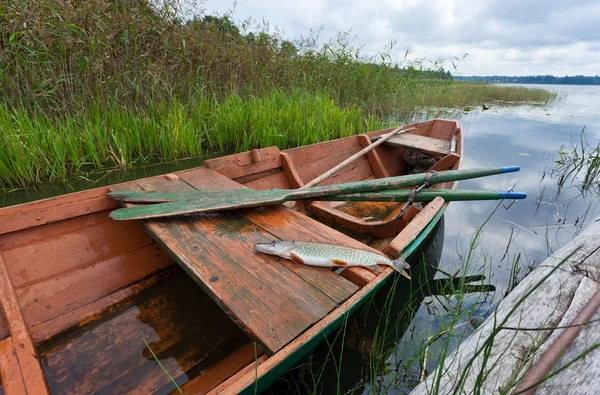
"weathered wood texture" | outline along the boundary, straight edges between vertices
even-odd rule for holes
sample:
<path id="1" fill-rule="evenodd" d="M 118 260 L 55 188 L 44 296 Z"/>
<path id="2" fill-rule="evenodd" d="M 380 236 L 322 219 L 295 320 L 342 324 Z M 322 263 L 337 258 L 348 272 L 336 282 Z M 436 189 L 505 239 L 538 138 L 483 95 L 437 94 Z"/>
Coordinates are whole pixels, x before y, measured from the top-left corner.
<path id="1" fill-rule="evenodd" d="M 16 351 L 12 340 L 10 337 L 1 341 L 0 342 L 0 372 L 4 393 L 13 394 L 28 394 L 27 390 L 25 386 L 23 374 L 21 370 L 21 367 L 16 357 Z"/>
<path id="2" fill-rule="evenodd" d="M 0 235 L 0 249 L 6 268 L 7 277 L 14 288 L 24 319 L 36 343 L 84 319 L 89 314 L 97 311 L 99 301 L 115 292 L 122 293 L 124 288 L 172 264 L 172 260 L 147 234 L 141 225 L 134 222 L 126 224 L 110 220 L 107 211 L 78 216 L 80 209 L 74 207 L 74 218 L 64 220 Z M 1 216 L 10 218 L 13 208 L 2 209 Z M 35 215 L 25 206 L 19 210 Z M 70 196 L 66 195 L 63 200 L 70 201 Z M 80 205 L 87 207 L 85 199 Z M 60 199 L 54 202 L 60 205 Z"/>
<path id="3" fill-rule="evenodd" d="M 599 287 L 600 273 L 600 219 L 595 221 L 582 233 L 533 270 L 498 306 L 494 313 L 441 364 L 443 374 L 439 383 L 439 393 L 451 393 L 457 390 L 457 383 L 463 372 L 466 379 L 462 386 L 464 393 L 473 393 L 477 377 L 480 373 L 485 375 L 480 391 L 487 394 L 499 393 L 499 389 L 509 391 L 517 385 L 518 381 L 539 357 L 561 333 L 563 329 L 551 329 L 558 326 L 568 325 Z M 558 394 L 571 393 L 597 393 L 600 355 L 597 350 L 544 384 L 538 393 Z M 555 369 L 565 365 L 586 348 L 600 342 L 600 324 L 596 322 L 586 326 L 570 348 L 564 354 Z M 434 385 L 437 371 L 415 389 L 412 394 L 427 394 Z M 486 341 L 492 344 L 488 361 L 484 367 L 482 355 L 474 356 Z M 527 330 L 501 329 L 492 340 L 488 339 L 493 330 L 501 325 L 505 327 L 518 328 L 548 328 L 548 330 Z M 525 299 L 526 295 L 548 275 L 547 279 Z M 509 317 L 509 312 L 516 307 L 515 311 Z M 559 263 L 561 267 L 552 272 Z M 600 318 L 597 312 L 593 319 Z M 571 254 L 569 261 L 563 261 Z"/>
<path id="4" fill-rule="evenodd" d="M 554 376 L 537 388 L 536 394 L 586 394 L 597 393 L 599 385 L 600 373 L 600 349 L 595 349 L 584 358 L 577 361 L 568 368 Z M 551 374 L 574 360 L 589 348 L 600 343 L 600 311 L 596 311 L 590 318 L 591 323 L 571 329 L 572 331 L 576 329 L 580 330 L 574 340 L 566 349 L 555 365 L 547 374 Z M 584 307 L 600 290 L 600 284 L 584 276 L 575 294 L 573 300 L 558 326 L 562 327 L 570 325 L 575 317 Z M 559 337 L 567 329 L 557 329 L 551 335 L 539 348 L 532 357 L 532 362 L 529 366 L 535 366 L 541 356 Z M 527 384 L 528 387 L 538 381 Z M 524 370 L 523 374 L 528 373 Z M 596 308 L 598 304 L 596 299 Z"/>
<path id="5" fill-rule="evenodd" d="M 274 239 L 313 240 L 320 229 L 330 242 L 353 244 L 357 242 L 306 217 L 281 207 L 275 207 L 268 210 L 248 210 L 241 215 L 232 213 L 161 220 L 144 221 L 148 230 L 164 247 L 198 282 L 226 312 L 232 315 L 239 325 L 268 352 L 274 353 L 354 293 L 359 288 L 345 279 L 328 270 L 300 266 L 275 257 L 255 253 L 253 247 L 255 243 L 270 241 Z M 243 187 L 227 178 L 206 168 L 200 168 L 179 174 L 178 181 L 159 178 L 138 182 L 137 186 L 145 190 L 183 191 L 197 188 L 218 189 Z"/>
<path id="6" fill-rule="evenodd" d="M 267 382 L 275 376 L 272 372 L 277 369 L 282 369 L 281 365 L 285 364 L 292 365 L 310 350 L 317 343 L 325 338 L 333 329 L 341 324 L 341 320 L 353 311 L 372 294 L 384 282 L 395 272 L 391 267 L 383 267 L 381 273 L 329 314 L 287 345 L 277 353 L 258 365 L 252 363 L 208 394 L 228 394 L 251 393 L 253 384 L 258 384 L 259 391 L 265 388 Z M 396 245 L 397 249 L 404 252 L 403 258 L 407 259 L 409 255 L 406 251 L 410 249 L 410 243 L 419 235 L 429 234 L 424 231 L 423 227 L 407 229 L 408 235 Z M 260 383 L 255 383 L 257 378 Z M 424 218 L 429 214 L 423 214 Z"/>
<path id="7" fill-rule="evenodd" d="M 48 391 L 43 373 L 29 332 L 22 315 L 14 290 L 6 273 L 6 268 L 0 253 L 0 299 L 1 309 L 6 319 L 10 334 L 10 343 L 5 339 L 5 353 L 13 353 L 14 357 L 10 363 L 12 365 L 10 376 L 19 375 L 14 373 L 15 364 L 18 365 L 25 389 L 25 393 L 30 394 L 47 394 Z M 12 344 L 12 351 L 9 349 Z"/>
<path id="8" fill-rule="evenodd" d="M 405 148 L 422 152 L 432 155 L 440 155 L 444 156 L 450 154 L 450 148 L 451 142 L 446 140 L 442 140 L 434 138 L 407 133 L 390 138 L 385 144 L 396 147 Z"/>

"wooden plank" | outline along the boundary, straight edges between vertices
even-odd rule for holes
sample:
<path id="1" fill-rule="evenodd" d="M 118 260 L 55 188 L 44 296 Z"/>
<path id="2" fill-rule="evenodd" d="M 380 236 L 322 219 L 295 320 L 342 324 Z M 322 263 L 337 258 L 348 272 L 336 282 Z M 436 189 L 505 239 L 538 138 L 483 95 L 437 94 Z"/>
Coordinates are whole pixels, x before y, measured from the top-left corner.
<path id="1" fill-rule="evenodd" d="M 335 306 L 330 299 L 323 297 L 331 292 L 333 301 L 341 302 L 357 289 L 353 284 L 347 284 L 346 293 L 343 287 L 328 289 L 337 283 L 332 280 L 323 284 L 323 289 L 317 287 L 321 292 L 314 292 L 313 288 L 316 284 L 302 280 L 319 277 L 321 282 L 333 278 L 339 283 L 346 282 L 331 272 L 327 275 L 319 272 L 316 268 L 304 268 L 294 263 L 261 254 L 257 254 L 254 258 L 258 261 L 244 267 L 258 276 L 282 282 L 290 281 L 289 291 L 306 296 L 299 303 L 307 302 L 306 308 L 308 317 L 319 311 L 317 319 Z M 219 247 L 231 257 L 239 262 L 245 262 L 250 254 L 254 253 L 254 244 L 273 240 L 272 233 L 266 233 L 262 227 L 257 226 L 257 221 L 261 222 L 262 214 L 256 212 L 248 217 L 242 215 L 227 213 L 214 215 L 207 217 L 207 221 L 199 221 L 195 226 L 201 226 L 208 240 Z M 222 187 L 227 183 L 239 189 L 241 186 L 212 171 L 194 172 L 199 177 L 189 178 L 189 174 L 182 174 L 180 178 L 187 185 L 182 185 L 172 182 L 168 185 L 164 182 L 154 182 L 148 181 L 137 185 L 147 190 L 165 190 L 173 188 L 191 189 L 190 185 L 214 188 Z M 296 227 L 296 223 L 282 224 L 280 216 L 278 223 L 280 228 Z M 297 274 L 300 278 L 289 277 L 290 273 L 285 268 Z M 281 264 L 272 265 L 274 259 Z M 309 273 L 316 273 L 312 278 Z"/>
<path id="2" fill-rule="evenodd" d="M 63 198 L 61 197 L 46 199 L 36 202 L 26 203 L 22 205 L 12 206 L 0 210 L 0 234 L 8 233 L 28 228 L 47 224 L 95 212 L 116 208 L 118 205 L 114 200 L 107 197 L 108 188 L 99 188 L 93 190 L 70 194 Z"/>
<path id="3" fill-rule="evenodd" d="M 276 147 L 270 147 L 258 150 L 259 156 L 259 160 L 255 162 L 256 156 L 251 151 L 208 160 L 203 163 L 205 167 L 224 175 L 229 178 L 236 178 L 276 168 L 281 166 L 280 150 Z"/>
<path id="4" fill-rule="evenodd" d="M 236 317 L 239 323 L 267 350 L 274 352 L 328 312 L 337 304 L 327 295 L 342 291 L 346 294 L 335 299 L 342 301 L 357 289 L 354 285 L 331 272 L 326 280 L 333 278 L 342 286 L 323 292 L 318 288 L 319 284 L 332 284 L 322 281 L 316 285 L 306 281 L 301 268 L 289 262 L 279 263 L 277 258 L 259 254 L 249 254 L 253 249 L 253 244 L 272 240 L 273 236 L 251 221 L 234 215 L 213 214 L 209 216 L 186 219 L 186 229 L 193 231 L 195 235 L 201 235 L 203 247 L 211 249 L 214 258 L 209 260 L 215 265 L 215 273 L 203 273 L 193 259 L 194 254 L 184 251 L 187 235 L 179 234 L 173 239 L 171 233 L 186 232 L 179 226 L 169 226 L 173 221 L 158 222 L 147 222 L 149 228 L 167 249 L 172 249 L 171 254 L 183 261 L 184 269 L 187 265 L 202 286 L 211 285 L 208 290 L 222 307 Z M 144 189 L 183 190 L 197 185 L 206 188 L 242 186 L 208 169 L 195 169 L 179 175 L 180 180 L 170 182 L 154 180 L 137 184 Z M 237 288 L 226 285 L 230 276 L 251 276 L 252 280 L 244 280 Z M 253 295 L 253 307 L 242 305 L 249 294 Z M 252 318 L 243 310 L 253 310 Z M 216 276 L 220 279 L 211 283 L 210 279 Z M 214 288 L 222 284 L 226 286 L 221 289 Z M 235 295 L 237 291 L 247 295 Z M 295 295 L 304 295 L 300 299 Z M 271 328 L 264 328 L 266 323 Z M 203 262 L 202 269 L 207 265 Z"/>
<path id="5" fill-rule="evenodd" d="M 600 306 L 600 285 L 584 276 L 576 291 L 569 307 L 558 326 L 562 328 L 560 334 L 544 344 L 550 343 L 544 352 L 539 352 L 537 361 L 533 362 L 530 369 L 513 391 L 515 393 L 523 391 L 524 394 L 530 395 L 537 391 L 536 385 L 551 373 L 575 360 L 587 349 L 598 344 L 598 334 L 600 314 L 598 310 Z M 592 368 L 595 364 L 578 360 L 567 372 L 563 371 L 552 377 L 540 387 L 540 393 L 552 393 L 561 387 L 583 393 L 594 393 L 593 387 L 597 388 L 598 376 L 600 370 Z M 596 351 L 586 356 L 586 359 L 593 361 L 599 359 L 600 351 Z M 577 310 L 577 315 L 569 320 L 565 320 L 566 316 L 571 315 L 573 310 Z M 577 382 L 572 382 L 568 379 L 573 377 L 573 372 L 577 372 Z M 572 308 L 574 304 L 579 305 L 576 309 Z M 551 336 L 555 335 L 557 330 Z"/>
<path id="6" fill-rule="evenodd" d="M 116 256 L 120 256 L 135 250 L 154 243 L 138 223 L 123 224 L 108 219 L 108 211 L 66 221 L 62 221 L 42 228 L 34 228 L 7 235 L 10 239 L 0 241 L 0 245 L 13 248 L 3 250 L 3 256 L 14 287 L 18 289 L 72 270 L 99 263 Z"/>
<path id="7" fill-rule="evenodd" d="M 396 236 L 383 251 L 388 255 L 394 257 L 398 257 L 401 253 L 403 247 L 409 245 L 418 235 L 423 228 L 429 223 L 442 207 L 445 203 L 443 198 L 437 197 L 415 216 L 411 222 L 405 227 L 403 231 Z"/>
<path id="8" fill-rule="evenodd" d="M 1 384 L 5 393 L 12 394 L 27 394 L 27 389 L 23 380 L 23 374 L 19 363 L 16 357 L 17 352 L 15 349 L 12 339 L 10 337 L 0 341 L 0 373 L 2 380 Z"/>
<path id="9" fill-rule="evenodd" d="M 455 135 L 456 131 L 459 130 L 459 124 L 457 121 L 442 119 L 436 119 L 433 121 L 433 125 L 429 134 L 430 137 L 437 139 L 450 141 L 453 135 Z"/>
<path id="10" fill-rule="evenodd" d="M 79 270 L 71 271 L 58 278 L 50 278 L 26 287 L 21 288 L 16 291 L 21 304 L 25 320 L 29 326 L 34 326 L 68 313 L 120 289 L 172 264 L 170 257 L 157 245 L 153 244 L 131 252 Z"/>
<path id="11" fill-rule="evenodd" d="M 276 238 L 287 240 L 324 242 L 329 243 L 335 242 L 340 244 L 357 248 L 366 248 L 365 245 L 326 226 L 294 211 L 283 207 L 270 207 L 257 210 L 244 210 L 237 212 L 241 216 L 265 230 Z M 281 264 L 298 275 L 339 304 L 357 290 L 357 287 L 329 270 L 307 266 L 298 265 L 282 259 Z M 196 171 L 181 175 L 181 179 L 193 186 L 199 188 L 203 186 L 207 188 L 240 188 L 241 186 L 213 172 L 208 173 Z"/>
<path id="12" fill-rule="evenodd" d="M 315 290 L 311 284 L 298 277 L 291 276 L 284 266 L 277 264 L 276 258 L 262 254 L 255 254 L 248 263 L 248 256 L 254 253 L 254 244 L 273 240 L 272 236 L 259 227 L 246 219 L 234 214 L 217 214 L 205 217 L 202 221 L 195 221 L 194 228 L 202 232 L 208 241 L 217 246 L 233 259 L 243 265 L 245 269 L 258 277 L 285 285 L 287 293 L 294 295 L 304 295 L 303 298 L 298 298 L 295 302 L 297 306 L 306 316 L 317 320 L 334 307 L 335 303 L 323 293 Z M 138 183 L 139 186 L 147 190 L 188 189 L 192 184 L 186 174 L 181 174 L 181 183 L 173 182 L 168 185 L 162 181 Z M 199 174 L 203 174 L 205 178 L 193 178 L 194 183 L 207 187 L 209 182 L 205 179 L 211 177 L 212 182 L 225 181 L 231 181 L 212 171 L 207 171 Z M 189 184 L 182 185 L 183 180 Z M 351 294 L 347 293 L 344 299 Z"/>
<path id="13" fill-rule="evenodd" d="M 300 310 L 297 299 L 290 293 L 283 290 L 277 285 L 246 270 L 245 266 L 252 267 L 252 262 L 244 259 L 241 263 L 230 258 L 228 254 L 207 239 L 204 226 L 215 227 L 205 218 L 182 218 L 177 220 L 161 220 L 145 221 L 148 230 L 213 299 L 252 338 L 258 342 L 267 352 L 273 352 L 294 338 L 298 332 L 303 330 L 312 323 L 313 317 L 295 317 L 294 313 Z M 191 187 L 180 180 L 169 182 L 157 182 L 154 186 L 166 190 Z M 144 186 L 151 188 L 152 184 L 141 183 L 140 187 Z M 198 256 L 205 257 L 202 261 L 197 260 Z M 286 312 L 282 314 L 272 314 L 280 311 Z"/>
<path id="14" fill-rule="evenodd" d="M 258 358 L 255 357 L 255 350 L 254 343 L 250 342 L 224 358 L 217 364 L 202 372 L 201 375 L 191 380 L 180 388 L 186 394 L 203 394 L 215 388 L 234 374 L 242 370 L 249 371 L 267 359 L 267 355 L 262 355 L 262 351 L 256 349 Z M 178 395 L 179 391 L 173 391 L 171 395 Z"/>
<path id="15" fill-rule="evenodd" d="M 284 189 L 290 189 L 290 186 L 287 181 L 284 175 L 281 171 L 276 172 L 278 173 L 271 174 L 261 178 L 243 183 L 246 187 L 258 190 L 263 189 L 269 189 L 273 188 Z"/>
<path id="16" fill-rule="evenodd" d="M 298 306 L 289 299 L 289 295 L 282 295 L 278 289 L 256 277 L 205 238 L 202 232 L 194 227 L 194 219 L 187 218 L 175 220 L 158 220 L 146 221 L 149 230 L 175 259 L 220 306 L 227 313 L 254 339 L 266 350 L 276 350 L 295 336 L 294 331 L 301 331 L 311 324 L 305 319 L 299 320 L 287 314 L 273 314 L 273 312 L 285 311 L 294 312 Z M 197 257 L 203 257 L 201 262 Z"/>
<path id="17" fill-rule="evenodd" d="M 396 136 L 389 139 L 385 144 L 396 147 L 411 149 L 433 155 L 446 155 L 450 154 L 450 141 L 444 140 L 408 133 Z"/>
<path id="18" fill-rule="evenodd" d="M 48 394 L 48 390 L 42 370 L 29 332 L 24 320 L 16 295 L 6 271 L 6 268 L 0 253 L 0 303 L 8 324 L 12 342 L 14 346 L 16 361 L 20 367 L 25 387 L 26 393 L 37 394 Z"/>
<path id="19" fill-rule="evenodd" d="M 255 383 L 259 392 L 263 390 L 279 376 L 279 372 L 292 366 L 298 361 L 323 339 L 340 325 L 346 316 L 354 311 L 364 303 L 392 274 L 394 270 L 386 266 L 378 276 L 341 305 L 277 353 L 259 365 L 257 369 L 251 365 L 234 376 L 209 393 L 213 395 L 218 394 L 228 394 L 251 393 Z M 437 223 L 436 221 L 429 224 L 425 231 L 421 230 L 414 243 L 420 244 L 430 233 Z M 414 249 L 408 249 L 406 245 L 399 246 L 403 250 L 412 253 Z M 402 257 L 408 259 L 407 254 Z"/>
<path id="20" fill-rule="evenodd" d="M 350 137 L 328 142 L 291 149 L 285 151 L 294 163 L 297 172 L 304 183 L 307 183 L 340 163 L 347 158 L 361 150 L 361 147 L 356 136 Z M 357 171 L 370 173 L 359 179 L 368 177 L 372 172 L 367 158 L 363 157 L 352 164 L 342 169 L 331 177 L 324 181 L 321 185 L 328 185 L 338 183 L 346 182 L 347 180 L 358 179 Z"/>
<path id="21" fill-rule="evenodd" d="M 374 174 L 378 178 L 385 178 L 389 177 L 389 174 L 385 168 L 376 150 L 372 150 L 366 153 L 367 158 Z M 362 134 L 357 136 L 361 147 L 365 148 L 372 144 L 370 139 L 366 134 Z"/>
<path id="22" fill-rule="evenodd" d="M 304 183 L 297 172 L 294 164 L 290 157 L 287 153 L 281 153 L 282 163 L 282 170 L 284 174 L 287 181 L 291 188 L 296 189 L 301 188 L 304 184 Z"/>
<path id="23" fill-rule="evenodd" d="M 583 232 L 535 268 L 501 301 L 494 312 L 468 337 L 458 347 L 438 368 L 443 370 L 441 377 L 433 371 L 428 378 L 412 391 L 417 395 L 430 393 L 433 377 L 437 382 L 439 393 L 452 393 L 456 391 L 457 381 L 464 373 L 465 381 L 459 390 L 464 393 L 472 393 L 475 387 L 483 393 L 497 393 L 499 388 L 508 393 L 517 384 L 518 380 L 531 365 L 560 335 L 564 329 L 600 287 L 588 278 L 587 268 L 594 270 L 600 263 L 600 243 L 598 236 L 600 229 L 600 221 L 596 220 Z M 572 366 L 574 370 L 568 369 L 555 377 L 570 384 L 575 393 L 586 393 L 577 391 L 575 383 L 587 383 L 590 377 L 583 373 L 599 357 L 596 349 L 594 354 L 590 354 Z M 524 328 L 501 330 L 493 334 L 493 343 L 485 353 L 474 354 L 500 325 L 510 328 Z M 596 321 L 584 327 L 581 332 L 590 330 L 595 339 L 589 345 L 598 343 L 598 325 Z M 571 361 L 582 348 L 570 349 L 564 354 L 562 362 Z M 556 383 L 548 382 L 549 388 L 539 393 L 547 393 L 556 388 Z M 564 393 L 564 388 L 559 386 L 558 393 Z M 466 371 L 467 363 L 472 366 Z M 525 328 L 537 328 L 532 331 Z M 595 320 L 600 315 L 596 313 Z"/>

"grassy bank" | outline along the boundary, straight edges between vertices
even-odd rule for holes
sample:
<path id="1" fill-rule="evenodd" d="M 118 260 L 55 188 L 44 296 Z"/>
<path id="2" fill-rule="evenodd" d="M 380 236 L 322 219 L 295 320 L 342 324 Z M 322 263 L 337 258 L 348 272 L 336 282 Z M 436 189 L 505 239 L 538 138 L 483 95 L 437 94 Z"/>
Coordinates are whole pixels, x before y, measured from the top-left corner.
<path id="1" fill-rule="evenodd" d="M 235 24 L 229 17 L 216 17 L 182 12 L 191 8 L 176 2 L 165 2 L 160 6 L 144 1 L 59 2 L 46 0 L 31 0 L 26 3 L 10 2 L 3 6 L 0 15 L 0 137 L 4 148 L 0 153 L 0 188 L 10 188 L 63 179 L 95 169 L 132 166 L 148 159 L 171 160 L 223 150 L 241 151 L 260 146 L 277 145 L 282 148 L 346 136 L 414 119 L 414 114 L 430 108 L 461 108 L 489 103 L 496 100 L 539 102 L 551 100 L 554 95 L 546 91 L 454 82 L 438 62 L 427 68 L 419 62 L 396 63 L 390 46 L 376 58 L 365 55 L 343 34 L 322 45 L 315 35 L 291 43 L 267 27 L 249 28 L 246 23 Z"/>

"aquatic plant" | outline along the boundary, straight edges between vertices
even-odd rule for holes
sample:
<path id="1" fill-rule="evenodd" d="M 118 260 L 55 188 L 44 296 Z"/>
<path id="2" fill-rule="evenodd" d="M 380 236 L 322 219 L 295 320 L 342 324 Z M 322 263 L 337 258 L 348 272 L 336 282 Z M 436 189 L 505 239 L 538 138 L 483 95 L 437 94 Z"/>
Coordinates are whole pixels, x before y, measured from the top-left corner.
<path id="1" fill-rule="evenodd" d="M 557 184 L 559 188 L 559 193 L 562 188 L 566 186 L 575 187 L 584 195 L 589 192 L 597 194 L 600 193 L 600 141 L 595 146 L 590 144 L 585 133 L 585 128 L 578 134 L 571 134 L 570 146 L 561 145 L 555 158 L 553 166 L 546 170 L 545 174 L 549 174 L 552 178 L 557 179 Z"/>

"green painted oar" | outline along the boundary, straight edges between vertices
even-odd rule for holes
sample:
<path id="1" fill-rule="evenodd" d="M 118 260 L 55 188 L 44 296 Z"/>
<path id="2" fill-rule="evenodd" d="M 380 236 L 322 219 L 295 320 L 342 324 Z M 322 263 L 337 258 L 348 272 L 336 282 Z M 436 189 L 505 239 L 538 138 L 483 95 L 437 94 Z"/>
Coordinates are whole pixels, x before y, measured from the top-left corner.
<path id="1" fill-rule="evenodd" d="M 517 199 L 525 199 L 527 194 L 523 192 L 501 191 L 477 190 L 428 189 L 424 189 L 415 195 L 414 201 L 419 202 L 428 202 L 434 200 L 437 196 L 441 197 L 446 201 L 463 201 L 486 200 Z M 412 190 L 401 190 L 348 194 L 342 194 L 338 195 L 321 197 L 313 200 L 326 201 L 363 201 L 386 202 L 404 202 L 408 200 Z"/>
<path id="2" fill-rule="evenodd" d="M 191 192 L 186 196 L 198 196 L 192 200 L 178 200 L 172 202 L 118 209 L 110 213 L 110 217 L 116 220 L 146 219 L 179 215 L 283 204 L 286 201 L 303 199 L 318 198 L 327 196 L 394 189 L 422 184 L 427 178 L 430 184 L 455 181 L 517 171 L 520 169 L 517 165 L 508 167 L 442 171 L 434 174 L 424 173 L 334 185 L 316 187 L 304 189 L 286 190 L 279 189 L 263 190 L 241 193 L 240 190 L 215 192 L 207 193 L 201 190 Z M 132 193 L 122 192 L 110 192 L 110 196 L 117 199 Z"/>
<path id="3" fill-rule="evenodd" d="M 479 190 L 426 189 L 424 189 L 415 196 L 415 201 L 424 202 L 428 202 L 433 200 L 438 196 L 447 201 L 497 200 L 504 199 L 526 199 L 526 194 L 522 192 Z M 112 196 L 121 201 L 132 203 L 162 203 L 186 200 L 191 201 L 199 199 L 197 191 L 163 192 L 132 191 L 124 193 L 111 193 Z M 408 200 L 411 190 L 406 189 L 399 190 L 345 194 L 312 198 L 310 200 L 329 201 L 364 201 L 387 202 L 404 202 Z M 224 192 L 234 194 L 241 196 L 245 194 L 255 195 L 257 191 L 250 189 L 238 189 L 230 190 L 211 190 L 203 191 L 202 197 L 223 195 Z M 299 198 L 296 200 L 301 200 L 306 198 Z"/>

